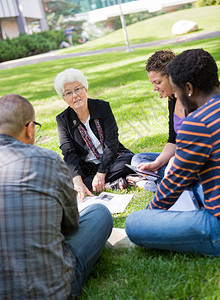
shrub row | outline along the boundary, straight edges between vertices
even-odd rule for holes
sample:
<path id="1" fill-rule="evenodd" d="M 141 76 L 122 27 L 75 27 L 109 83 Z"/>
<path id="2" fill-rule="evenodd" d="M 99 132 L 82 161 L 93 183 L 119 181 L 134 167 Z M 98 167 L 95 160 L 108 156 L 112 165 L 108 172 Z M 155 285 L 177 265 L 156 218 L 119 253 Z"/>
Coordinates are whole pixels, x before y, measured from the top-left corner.
<path id="1" fill-rule="evenodd" d="M 220 5 L 220 0 L 197 0 L 197 6 L 209 6 L 216 5 Z"/>
<path id="2" fill-rule="evenodd" d="M 47 52 L 53 50 L 59 49 L 60 45 L 62 41 L 66 41 L 65 35 L 63 31 L 46 31 L 42 32 L 36 33 L 29 35 L 22 33 L 18 37 L 10 39 L 8 37 L 6 40 L 0 41 L 0 62 L 8 61 L 9 60 L 21 58 L 38 54 Z M 79 36 L 73 33 L 73 43 L 78 43 Z"/>

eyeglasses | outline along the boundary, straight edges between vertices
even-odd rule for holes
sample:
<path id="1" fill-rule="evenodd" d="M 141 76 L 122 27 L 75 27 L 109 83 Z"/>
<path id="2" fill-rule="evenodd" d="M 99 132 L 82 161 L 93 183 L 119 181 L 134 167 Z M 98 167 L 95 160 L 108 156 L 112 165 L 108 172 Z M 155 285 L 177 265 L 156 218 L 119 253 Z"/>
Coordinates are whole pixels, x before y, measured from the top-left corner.
<path id="1" fill-rule="evenodd" d="M 79 87 L 72 91 L 68 91 L 65 93 L 63 93 L 63 98 L 67 98 L 67 99 L 72 97 L 74 92 L 76 95 L 80 95 L 82 92 L 84 88 L 84 86 L 80 86 L 82 87 Z"/>
<path id="2" fill-rule="evenodd" d="M 35 121 L 30 121 L 30 123 L 29 121 L 26 125 L 25 123 L 26 128 L 31 122 L 33 122 L 33 123 L 35 126 L 35 131 L 37 134 L 40 130 L 42 126 L 41 124 Z"/>

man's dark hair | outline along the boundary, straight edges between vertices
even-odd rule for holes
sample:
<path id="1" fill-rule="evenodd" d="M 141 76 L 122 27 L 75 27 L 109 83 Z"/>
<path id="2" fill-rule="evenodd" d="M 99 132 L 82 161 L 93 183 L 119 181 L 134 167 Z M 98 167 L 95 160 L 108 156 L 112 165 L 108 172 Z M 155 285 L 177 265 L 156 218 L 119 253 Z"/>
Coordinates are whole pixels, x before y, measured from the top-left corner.
<path id="1" fill-rule="evenodd" d="M 162 50 L 156 51 L 153 55 L 149 57 L 146 63 L 146 70 L 147 72 L 154 71 L 161 73 L 162 76 L 169 75 L 167 71 L 167 65 L 174 59 L 176 55 L 175 54 L 172 50 L 168 49 L 166 50 Z"/>
<path id="2" fill-rule="evenodd" d="M 173 83 L 177 85 L 178 87 L 183 88 L 188 81 L 190 83 L 206 94 L 210 92 L 214 87 L 218 87 L 219 85 L 218 72 L 218 68 L 216 63 L 213 57 L 206 51 L 202 49 L 190 49 L 192 50 L 187 50 L 180 54 L 176 56 L 174 60 L 168 64 L 167 69 L 172 79 Z"/>

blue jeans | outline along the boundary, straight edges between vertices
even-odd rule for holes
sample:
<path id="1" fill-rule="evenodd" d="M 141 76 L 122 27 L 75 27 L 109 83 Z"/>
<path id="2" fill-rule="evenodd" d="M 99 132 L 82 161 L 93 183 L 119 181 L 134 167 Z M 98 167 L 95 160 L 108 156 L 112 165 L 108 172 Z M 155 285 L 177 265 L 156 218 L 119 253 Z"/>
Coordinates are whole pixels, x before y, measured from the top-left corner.
<path id="1" fill-rule="evenodd" d="M 79 229 L 66 239 L 65 241 L 69 246 L 72 252 L 76 259 L 76 263 L 75 274 L 73 280 L 71 284 L 71 293 L 70 297 L 80 295 L 83 284 L 90 271 L 97 260 L 107 240 L 111 233 L 113 225 L 113 221 L 112 216 L 108 209 L 104 205 L 100 204 L 94 204 L 89 206 L 80 212 L 79 223 Z"/>
<path id="2" fill-rule="evenodd" d="M 144 163 L 149 163 L 155 161 L 156 159 L 160 154 L 161 153 L 141 153 L 134 155 L 131 161 L 131 165 L 137 167 L 139 164 Z M 159 169 L 158 170 L 158 175 L 160 175 L 163 179 L 164 175 L 164 172 L 167 165 L 165 165 Z M 157 184 L 159 184 L 161 180 L 162 179 L 157 179 Z"/>
<path id="3" fill-rule="evenodd" d="M 205 208 L 193 211 L 168 211 L 159 209 L 147 210 L 141 210 L 130 214 L 126 220 L 126 232 L 131 241 L 137 245 L 147 248 L 170 250 L 180 252 L 201 254 L 215 256 L 220 256 L 220 219 L 211 215 Z"/>

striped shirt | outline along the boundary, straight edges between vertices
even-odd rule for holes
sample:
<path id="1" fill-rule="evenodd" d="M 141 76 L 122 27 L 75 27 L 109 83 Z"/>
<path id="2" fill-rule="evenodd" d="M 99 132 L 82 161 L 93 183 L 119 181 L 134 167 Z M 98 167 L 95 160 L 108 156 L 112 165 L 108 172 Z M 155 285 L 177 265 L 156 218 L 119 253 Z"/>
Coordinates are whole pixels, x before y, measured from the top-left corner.
<path id="1" fill-rule="evenodd" d="M 78 227 L 78 212 L 75 194 L 67 167 L 58 154 L 53 151 L 22 143 L 12 137 L 0 134 L 0 299 L 32 300 L 67 299 L 70 293 L 70 284 L 72 280 L 75 266 L 75 258 L 66 244 L 64 244 L 65 236 L 75 231 Z"/>
<path id="2" fill-rule="evenodd" d="M 205 207 L 209 212 L 211 214 L 217 217 L 220 217 L 220 95 L 217 95 L 210 99 L 202 106 L 188 116 L 184 121 L 179 131 L 178 130 L 175 158 L 171 168 L 166 177 L 162 180 L 154 197 L 147 208 L 152 209 L 167 209 L 173 205 L 183 191 L 191 184 L 200 179 L 203 188 L 205 199 Z"/>

